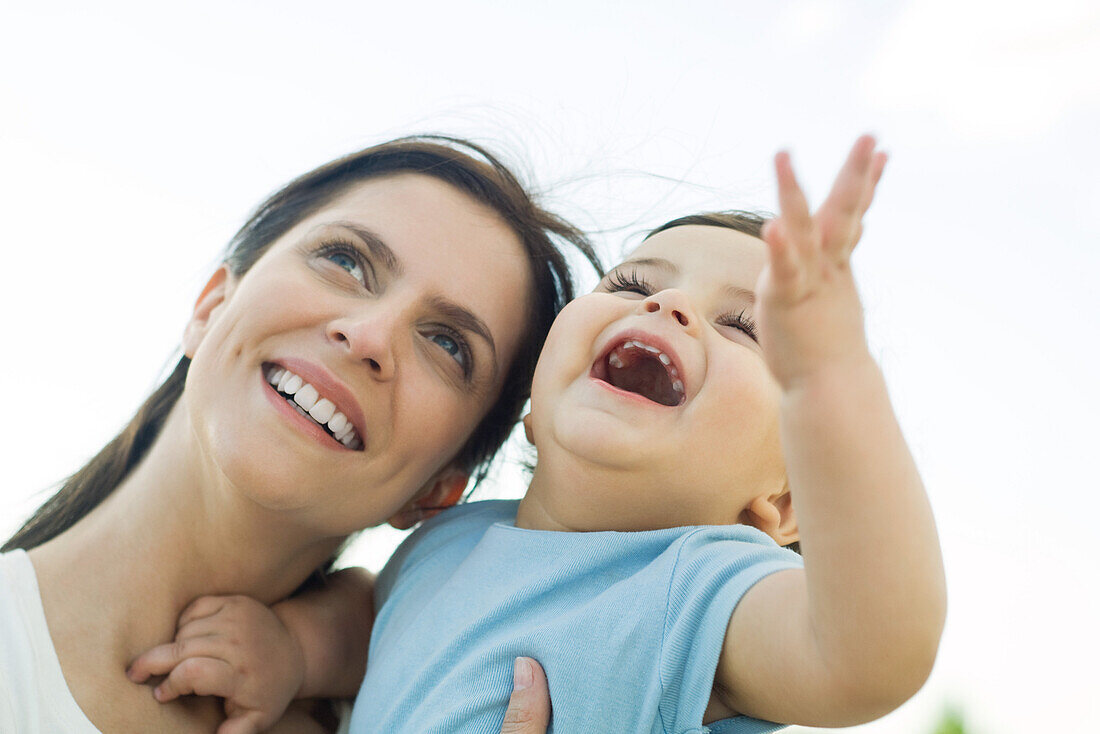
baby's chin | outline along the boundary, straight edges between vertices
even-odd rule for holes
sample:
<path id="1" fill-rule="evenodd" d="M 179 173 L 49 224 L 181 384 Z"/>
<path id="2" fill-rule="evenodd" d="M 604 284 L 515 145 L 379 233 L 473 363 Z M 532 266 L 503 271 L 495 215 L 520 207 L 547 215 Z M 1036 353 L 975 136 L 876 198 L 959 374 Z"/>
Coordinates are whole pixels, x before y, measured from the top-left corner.
<path id="1" fill-rule="evenodd" d="M 642 421 L 629 421 L 618 415 L 612 415 L 595 408 L 578 408 L 556 414 L 552 427 L 552 435 L 560 450 L 575 460 L 610 469 L 627 470 L 634 469 L 650 472 L 658 470 L 663 462 L 658 459 L 668 453 L 669 445 L 653 428 Z"/>

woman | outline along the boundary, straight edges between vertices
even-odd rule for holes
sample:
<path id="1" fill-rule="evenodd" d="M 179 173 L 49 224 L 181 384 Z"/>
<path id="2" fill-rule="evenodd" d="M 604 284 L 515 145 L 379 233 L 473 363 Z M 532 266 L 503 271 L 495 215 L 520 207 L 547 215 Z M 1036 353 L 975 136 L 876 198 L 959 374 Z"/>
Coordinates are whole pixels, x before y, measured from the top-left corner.
<path id="1" fill-rule="evenodd" d="M 539 349 L 557 309 L 573 295 L 568 269 L 552 238 L 565 239 L 597 265 L 592 249 L 574 228 L 536 206 L 504 166 L 479 147 L 450 139 L 416 138 L 392 141 L 328 164 L 294 181 L 263 204 L 232 240 L 223 265 L 206 284 L 182 338 L 183 358 L 119 436 L 78 472 L 4 545 L 0 563 L 5 654 L 0 662 L 0 700 L 17 731 L 212 731 L 224 717 L 218 700 L 196 697 L 164 707 L 124 675 L 135 655 L 170 637 L 186 603 L 199 595 L 239 593 L 270 603 L 287 596 L 334 556 L 351 532 L 388 521 L 402 528 L 461 497 L 470 475 L 482 471 L 511 429 L 524 402 Z M 274 374 L 314 386 L 289 397 L 268 379 Z M 303 721 L 283 721 L 284 729 L 300 732 Z"/>

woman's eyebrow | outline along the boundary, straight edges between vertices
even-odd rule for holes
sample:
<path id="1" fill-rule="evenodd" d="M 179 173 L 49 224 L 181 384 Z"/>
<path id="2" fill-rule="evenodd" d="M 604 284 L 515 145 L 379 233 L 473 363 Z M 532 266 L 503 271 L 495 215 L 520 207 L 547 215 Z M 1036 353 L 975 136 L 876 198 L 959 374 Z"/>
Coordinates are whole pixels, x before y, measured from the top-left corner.
<path id="1" fill-rule="evenodd" d="M 381 261 L 385 268 L 396 277 L 404 273 L 402 264 L 391 248 L 375 233 L 354 222 L 344 221 L 336 221 L 327 226 L 334 226 L 348 230 L 356 235 L 370 251 L 371 255 Z"/>
<path id="2" fill-rule="evenodd" d="M 487 344 L 492 354 L 492 370 L 491 379 L 495 380 L 498 370 L 497 353 L 494 340 L 490 330 L 482 319 L 468 309 L 441 296 L 434 296 L 430 302 L 431 308 L 450 320 L 455 326 L 462 330 L 468 331 L 482 338 Z"/>

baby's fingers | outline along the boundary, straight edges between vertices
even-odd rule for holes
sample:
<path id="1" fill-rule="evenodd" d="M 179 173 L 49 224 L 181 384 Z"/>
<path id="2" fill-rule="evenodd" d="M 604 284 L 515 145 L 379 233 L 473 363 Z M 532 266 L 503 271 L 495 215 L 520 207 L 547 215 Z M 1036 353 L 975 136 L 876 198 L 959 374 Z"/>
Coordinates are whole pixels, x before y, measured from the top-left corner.
<path id="1" fill-rule="evenodd" d="M 268 727 L 263 712 L 253 710 L 233 715 L 221 724 L 215 734 L 257 734 Z"/>
<path id="2" fill-rule="evenodd" d="M 871 135 L 863 135 L 856 141 L 838 175 L 828 196 L 822 205 L 822 209 L 829 208 L 840 214 L 848 216 L 857 216 L 862 213 L 860 209 L 869 182 L 876 142 Z"/>
<path id="3" fill-rule="evenodd" d="M 796 280 L 802 269 L 802 263 L 806 256 L 812 256 L 815 246 L 816 237 L 814 231 L 815 225 L 810 215 L 807 201 L 794 175 L 789 154 L 780 151 L 775 158 L 775 164 L 781 213 L 778 218 L 770 221 L 764 226 L 761 237 L 768 246 L 770 266 L 774 274 L 781 282 Z"/>
<path id="4" fill-rule="evenodd" d="M 209 617 L 219 612 L 230 603 L 233 597 L 221 596 L 204 596 L 196 599 L 189 604 L 181 614 L 177 624 L 177 630 L 198 619 Z"/>
<path id="5" fill-rule="evenodd" d="M 127 676 L 135 683 L 143 683 L 151 676 L 167 674 L 189 658 L 209 658 L 216 654 L 216 649 L 211 638 L 187 638 L 160 645 L 149 650 L 134 660 L 127 672 Z"/>
<path id="6" fill-rule="evenodd" d="M 869 186 L 865 190 L 864 198 L 861 203 L 860 208 L 860 216 L 866 213 L 872 202 L 878 183 L 880 180 L 887 162 L 887 153 L 877 150 L 874 154 L 871 165 L 871 178 Z"/>
<path id="7" fill-rule="evenodd" d="M 853 146 L 845 163 L 838 175 L 828 196 L 818 211 L 817 218 L 821 225 L 824 249 L 832 254 L 846 257 L 858 242 L 862 216 L 870 205 L 875 186 L 885 164 L 885 155 L 875 152 L 875 139 L 868 134 L 859 138 Z"/>
<path id="8" fill-rule="evenodd" d="M 795 176 L 789 153 L 782 151 L 775 155 L 775 162 L 781 218 L 784 222 L 787 235 L 796 239 L 810 234 L 813 229 L 813 221 L 807 200 Z"/>
<path id="9" fill-rule="evenodd" d="M 181 647 L 178 643 L 174 642 L 160 645 L 147 651 L 132 662 L 126 673 L 129 679 L 135 683 L 144 683 L 151 676 L 166 674 L 179 663 L 182 658 L 181 654 Z"/>
<path id="10" fill-rule="evenodd" d="M 161 703 L 170 701 L 180 696 L 192 694 L 204 696 L 214 695 L 228 698 L 234 694 L 234 677 L 232 667 L 223 660 L 203 657 L 192 657 L 183 661 L 172 670 L 164 681 L 154 689 L 154 697 Z"/>

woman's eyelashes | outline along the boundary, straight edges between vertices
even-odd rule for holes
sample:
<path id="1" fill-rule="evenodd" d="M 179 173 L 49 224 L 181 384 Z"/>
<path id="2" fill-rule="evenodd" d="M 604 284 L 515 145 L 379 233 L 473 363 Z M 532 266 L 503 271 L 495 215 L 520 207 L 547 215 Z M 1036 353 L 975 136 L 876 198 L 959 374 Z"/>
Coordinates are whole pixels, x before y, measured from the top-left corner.
<path id="1" fill-rule="evenodd" d="M 350 243 L 339 241 L 323 243 L 316 251 L 316 256 L 321 259 L 326 260 L 346 272 L 368 290 L 372 290 L 372 284 L 374 277 L 374 270 L 369 260 L 361 250 Z"/>
<path id="2" fill-rule="evenodd" d="M 428 340 L 435 344 L 457 364 L 462 372 L 464 380 L 469 381 L 473 373 L 474 361 L 472 351 L 467 341 L 457 331 L 444 326 L 439 326 L 437 331 L 427 333 Z"/>

